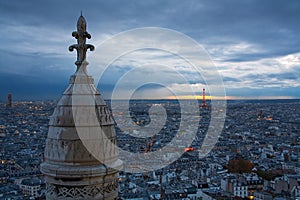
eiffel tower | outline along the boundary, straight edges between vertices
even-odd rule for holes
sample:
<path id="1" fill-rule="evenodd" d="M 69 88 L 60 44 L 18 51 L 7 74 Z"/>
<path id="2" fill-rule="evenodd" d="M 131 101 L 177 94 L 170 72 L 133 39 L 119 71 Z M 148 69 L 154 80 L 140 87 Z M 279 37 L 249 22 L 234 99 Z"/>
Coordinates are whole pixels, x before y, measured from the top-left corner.
<path id="1" fill-rule="evenodd" d="M 202 104 L 200 105 L 200 109 L 206 108 L 204 109 L 209 109 L 209 107 L 206 103 L 206 95 L 205 88 L 203 88 L 202 99 Z"/>

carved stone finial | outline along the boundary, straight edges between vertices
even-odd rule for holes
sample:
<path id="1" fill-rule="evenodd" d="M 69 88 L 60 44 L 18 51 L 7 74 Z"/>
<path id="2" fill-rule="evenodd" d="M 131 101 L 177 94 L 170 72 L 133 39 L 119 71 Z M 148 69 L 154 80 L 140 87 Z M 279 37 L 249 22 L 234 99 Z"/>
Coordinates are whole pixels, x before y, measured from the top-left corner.
<path id="1" fill-rule="evenodd" d="M 77 71 L 79 70 L 82 65 L 85 72 L 85 66 L 88 64 L 86 60 L 86 53 L 89 48 L 92 52 L 94 50 L 94 46 L 90 44 L 86 44 L 86 38 L 90 39 L 91 37 L 91 36 L 86 30 L 86 21 L 84 17 L 82 16 L 82 12 L 81 15 L 78 19 L 77 24 L 77 31 L 72 32 L 72 36 L 76 38 L 77 40 L 77 44 L 74 44 L 69 47 L 69 51 L 73 51 L 75 48 L 77 51 L 77 60 L 75 63 L 77 67 Z"/>

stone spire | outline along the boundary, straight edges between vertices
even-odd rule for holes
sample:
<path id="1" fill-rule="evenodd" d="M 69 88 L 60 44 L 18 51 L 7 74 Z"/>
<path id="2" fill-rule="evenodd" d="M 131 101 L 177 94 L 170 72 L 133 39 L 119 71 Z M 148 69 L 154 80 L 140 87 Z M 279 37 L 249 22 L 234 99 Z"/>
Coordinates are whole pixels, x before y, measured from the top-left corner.
<path id="1" fill-rule="evenodd" d="M 99 92 L 94 85 L 94 81 L 92 77 L 87 74 L 86 69 L 87 64 L 86 57 L 86 53 L 87 49 L 94 50 L 94 46 L 86 43 L 86 38 L 92 38 L 86 31 L 86 21 L 82 15 L 78 18 L 77 27 L 77 31 L 72 33 L 78 43 L 69 47 L 70 51 L 77 49 L 77 60 L 75 63 L 77 67 L 76 73 L 71 76 L 69 84 L 58 103 L 50 119 L 45 151 L 45 160 L 41 165 L 41 172 L 45 175 L 46 185 L 46 200 L 74 199 L 78 200 L 101 199 L 117 199 L 118 191 L 118 184 L 117 180 L 118 172 L 122 168 L 122 163 L 118 158 L 118 150 L 116 146 L 116 135 L 112 115 Z"/>
<path id="2" fill-rule="evenodd" d="M 88 63 L 86 61 L 86 53 L 89 48 L 92 52 L 94 50 L 94 46 L 90 44 L 86 44 L 86 38 L 90 39 L 91 37 L 91 36 L 86 30 L 86 21 L 84 17 L 82 16 L 82 12 L 81 15 L 78 19 L 77 24 L 77 31 L 72 32 L 72 36 L 76 38 L 77 40 L 77 44 L 74 44 L 69 47 L 69 51 L 73 51 L 75 48 L 77 51 L 77 60 L 75 63 L 77 66 L 77 72 L 81 66 L 84 67 L 83 71 L 87 70 L 85 68 L 85 67 Z"/>

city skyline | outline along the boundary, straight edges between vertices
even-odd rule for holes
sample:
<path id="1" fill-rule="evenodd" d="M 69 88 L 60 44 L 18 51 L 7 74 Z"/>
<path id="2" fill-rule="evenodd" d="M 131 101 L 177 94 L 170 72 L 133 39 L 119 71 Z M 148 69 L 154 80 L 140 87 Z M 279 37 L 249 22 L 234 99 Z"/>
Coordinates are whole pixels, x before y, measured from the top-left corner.
<path id="1" fill-rule="evenodd" d="M 90 74 L 95 76 L 94 71 L 102 67 L 97 60 L 97 45 L 121 32 L 136 28 L 151 27 L 162 27 L 180 32 L 191 38 L 203 46 L 217 67 L 222 78 L 228 99 L 300 98 L 299 90 L 300 86 L 300 41 L 299 37 L 300 29 L 297 24 L 300 18 L 300 3 L 296 1 L 285 2 L 281 1 L 241 1 L 204 2 L 190 1 L 186 2 L 174 1 L 148 1 L 144 2 L 136 1 L 83 2 L 79 1 L 75 3 L 52 1 L 46 2 L 32 1 L 28 2 L 16 1 L 3 1 L 0 7 L 2 43 L 0 50 L 1 54 L 0 69 L 0 101 L 5 101 L 7 93 L 12 93 L 14 100 L 55 99 L 61 95 L 70 75 L 75 72 L 75 54 L 68 52 L 67 47 L 73 43 L 71 33 L 75 29 L 73 21 L 80 15 L 80 9 L 88 20 L 88 30 L 92 36 L 90 42 L 96 46 L 95 52 L 89 53 L 87 58 L 90 64 L 88 68 Z M 116 60 L 111 66 L 105 77 L 100 80 L 99 88 L 105 99 L 109 97 L 117 80 L 130 70 L 137 68 L 144 63 L 162 63 L 166 66 L 177 68 L 181 73 L 188 74 L 192 72 L 184 68 L 182 64 L 165 52 L 157 51 L 141 50 Z M 138 98 L 167 98 L 171 96 L 159 87 L 150 84 L 139 91 Z M 171 77 L 161 76 L 167 79 L 168 87 L 177 91 L 181 98 L 189 97 L 194 98 L 193 94 L 185 94 L 186 85 L 176 81 Z M 196 95 L 201 96 L 202 87 L 206 87 L 202 80 L 191 80 L 191 86 L 195 89 Z M 141 75 L 136 79 L 143 79 Z M 149 68 L 144 71 L 149 72 Z M 126 93 L 126 88 L 122 91 Z"/>

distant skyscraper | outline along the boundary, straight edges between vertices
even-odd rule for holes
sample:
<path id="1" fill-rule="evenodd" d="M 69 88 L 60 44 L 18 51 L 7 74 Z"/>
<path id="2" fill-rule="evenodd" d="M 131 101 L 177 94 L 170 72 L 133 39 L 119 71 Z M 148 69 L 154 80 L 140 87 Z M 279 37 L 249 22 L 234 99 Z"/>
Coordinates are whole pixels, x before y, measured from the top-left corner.
<path id="1" fill-rule="evenodd" d="M 94 81 L 92 77 L 87 74 L 86 67 L 88 63 L 86 60 L 86 53 L 87 49 L 94 50 L 93 46 L 84 42 L 92 36 L 86 31 L 86 19 L 81 15 L 78 20 L 77 25 L 77 30 L 71 34 L 76 38 L 78 43 L 69 47 L 70 51 L 77 49 L 77 61 L 74 63 L 78 66 L 75 74 L 71 76 L 69 84 L 62 97 L 58 103 L 50 120 L 48 135 L 46 140 L 45 155 L 45 160 L 41 165 L 41 172 L 45 175 L 46 187 L 46 200 L 63 200 L 67 199 L 86 200 L 104 200 L 102 199 L 115 200 L 118 198 L 118 170 L 122 168 L 122 163 L 118 158 L 118 149 L 116 146 L 116 135 L 112 115 L 104 101 L 94 85 Z M 87 148 L 94 147 L 93 152 Z M 102 160 L 96 156 L 101 155 Z M 91 116 L 94 112 L 95 117 Z"/>
<path id="2" fill-rule="evenodd" d="M 7 94 L 7 102 L 6 107 L 11 108 L 12 106 L 12 94 L 8 93 L 10 94 Z"/>

